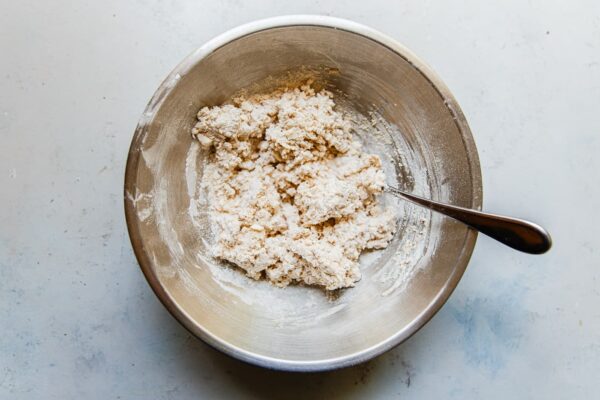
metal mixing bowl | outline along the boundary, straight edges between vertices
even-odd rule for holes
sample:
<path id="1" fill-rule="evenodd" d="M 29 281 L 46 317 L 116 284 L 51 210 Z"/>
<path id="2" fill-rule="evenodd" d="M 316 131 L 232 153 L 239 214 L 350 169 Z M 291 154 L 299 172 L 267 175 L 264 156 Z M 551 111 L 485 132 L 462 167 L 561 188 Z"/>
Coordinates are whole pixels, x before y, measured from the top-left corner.
<path id="1" fill-rule="evenodd" d="M 281 289 L 264 282 L 254 282 L 232 267 L 214 266 L 209 262 L 202 224 L 202 209 L 194 209 L 192 202 L 202 196 L 193 182 L 201 178 L 203 160 L 189 133 L 199 107 L 220 104 L 239 90 L 299 68 L 323 72 L 320 78 L 329 89 L 347 94 L 345 98 L 361 112 L 375 111 L 399 129 L 391 133 L 401 149 L 396 155 L 398 184 L 437 200 L 480 210 L 482 199 L 480 167 L 472 135 L 456 101 L 435 73 L 401 44 L 365 26 L 348 21 L 320 16 L 287 16 L 259 21 L 230 30 L 200 48 L 178 65 L 157 90 L 138 125 L 130 148 L 125 181 L 125 206 L 127 223 L 135 254 L 150 285 L 165 306 L 194 335 L 227 354 L 261 366 L 287 370 L 316 371 L 352 365 L 379 355 L 410 337 L 440 309 L 458 283 L 469 261 L 477 236 L 476 232 L 447 218 L 414 209 L 408 204 L 399 205 L 402 226 L 388 249 L 365 267 L 362 280 L 353 288 L 327 297 L 319 289 L 297 286 Z M 417 270 L 399 290 L 391 290 L 388 282 L 377 278 L 385 268 L 388 275 L 403 269 Z M 411 224 L 425 223 L 424 234 L 411 237 L 414 245 L 405 247 Z M 402 247 L 414 252 L 404 262 L 393 254 Z M 411 164 L 422 172 L 409 170 Z M 408 168 L 397 165 L 407 162 Z"/>

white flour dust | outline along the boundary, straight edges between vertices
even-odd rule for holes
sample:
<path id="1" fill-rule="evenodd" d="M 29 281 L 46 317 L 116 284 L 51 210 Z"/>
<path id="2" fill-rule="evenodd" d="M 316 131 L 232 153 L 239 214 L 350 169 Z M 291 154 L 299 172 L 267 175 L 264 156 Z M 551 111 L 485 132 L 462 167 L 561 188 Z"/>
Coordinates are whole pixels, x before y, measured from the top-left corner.
<path id="1" fill-rule="evenodd" d="M 202 182 L 207 194 L 210 219 L 215 238 L 212 255 L 242 268 L 250 278 L 265 278 L 280 287 L 298 282 L 331 290 L 354 286 L 361 277 L 358 259 L 364 250 L 385 248 L 393 237 L 397 224 L 395 210 L 380 206 L 379 197 L 386 183 L 380 156 L 364 152 L 360 143 L 352 135 L 352 121 L 335 107 L 332 94 L 324 90 L 316 92 L 308 82 L 298 88 L 278 90 L 272 93 L 233 100 L 233 104 L 201 108 L 193 134 L 206 149 L 214 149 L 207 163 Z"/>

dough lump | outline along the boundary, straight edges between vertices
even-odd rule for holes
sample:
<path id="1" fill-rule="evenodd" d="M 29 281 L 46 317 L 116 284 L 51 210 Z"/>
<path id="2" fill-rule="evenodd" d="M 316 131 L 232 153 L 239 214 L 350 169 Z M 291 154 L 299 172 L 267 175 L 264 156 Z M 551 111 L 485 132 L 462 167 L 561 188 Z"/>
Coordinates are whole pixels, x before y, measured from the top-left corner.
<path id="1" fill-rule="evenodd" d="M 361 277 L 358 260 L 364 249 L 385 249 L 395 232 L 396 220 L 393 211 L 381 209 L 377 197 L 383 190 L 385 179 L 379 156 L 362 152 L 360 143 L 353 138 L 351 121 L 336 109 L 332 94 L 325 90 L 316 92 L 309 81 L 301 87 L 282 89 L 266 94 L 234 99 L 232 104 L 202 108 L 197 115 L 198 121 L 191 134 L 205 147 L 214 149 L 206 166 L 202 184 L 207 190 L 211 222 L 215 235 L 214 256 L 232 263 L 244 270 L 250 278 L 264 279 L 282 287 L 294 282 L 320 286 L 330 290 L 353 286 Z"/>

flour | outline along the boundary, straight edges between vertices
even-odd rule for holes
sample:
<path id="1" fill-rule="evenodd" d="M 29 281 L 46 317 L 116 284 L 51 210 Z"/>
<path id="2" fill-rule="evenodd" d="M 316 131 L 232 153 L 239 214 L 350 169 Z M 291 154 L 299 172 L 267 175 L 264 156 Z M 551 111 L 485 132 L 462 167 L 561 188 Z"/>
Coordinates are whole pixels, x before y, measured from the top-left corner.
<path id="1" fill-rule="evenodd" d="M 384 249 L 393 237 L 397 224 L 395 213 L 381 206 L 379 197 L 386 183 L 380 157 L 363 152 L 361 144 L 354 138 L 352 121 L 336 109 L 331 93 L 324 90 L 316 93 L 310 82 L 298 88 L 279 90 L 269 94 L 234 99 L 232 104 L 201 108 L 192 134 L 206 148 L 214 149 L 205 168 L 202 185 L 208 194 L 209 214 L 215 238 L 212 248 L 213 256 L 230 262 L 243 269 L 250 278 L 265 279 L 281 287 L 295 282 L 324 287 L 329 290 L 353 286 L 361 277 L 358 260 L 364 249 Z"/>

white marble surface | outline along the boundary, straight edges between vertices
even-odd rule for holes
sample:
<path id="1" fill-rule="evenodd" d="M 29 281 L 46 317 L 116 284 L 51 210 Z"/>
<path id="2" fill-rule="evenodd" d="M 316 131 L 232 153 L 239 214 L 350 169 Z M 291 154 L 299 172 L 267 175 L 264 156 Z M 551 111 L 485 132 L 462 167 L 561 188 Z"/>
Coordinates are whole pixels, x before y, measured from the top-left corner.
<path id="1" fill-rule="evenodd" d="M 0 0 L 0 399 L 340 398 L 369 399 L 464 398 L 596 398 L 600 379 L 600 234 L 598 173 L 600 168 L 600 3 L 596 0 L 571 2 L 531 1 L 480 2 L 476 1 L 312 1 L 295 3 L 279 1 L 16 1 Z M 268 371 L 240 363 L 218 353 L 191 337 L 158 303 L 137 266 L 125 228 L 122 197 L 124 165 L 131 136 L 139 116 L 160 81 L 180 59 L 213 36 L 248 20 L 290 13 L 317 13 L 348 18 L 371 26 L 397 38 L 434 67 L 456 95 L 472 127 L 481 158 L 486 209 L 536 219 L 554 234 L 555 248 L 541 257 L 524 256 L 481 237 L 467 272 L 450 301 L 430 323 L 405 344 L 365 365 L 334 372 L 304 375 Z"/>

